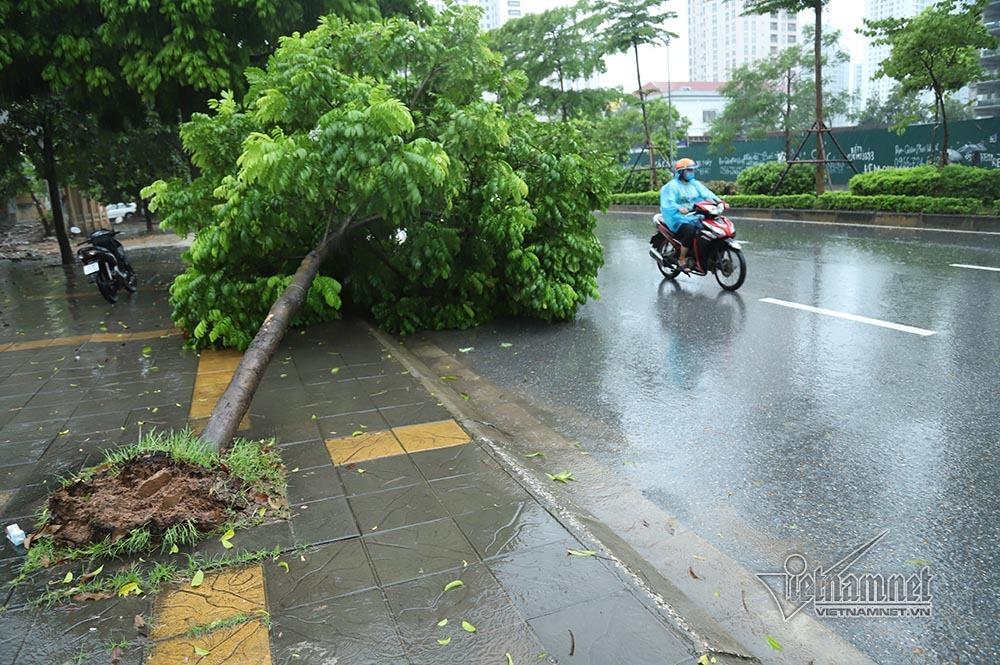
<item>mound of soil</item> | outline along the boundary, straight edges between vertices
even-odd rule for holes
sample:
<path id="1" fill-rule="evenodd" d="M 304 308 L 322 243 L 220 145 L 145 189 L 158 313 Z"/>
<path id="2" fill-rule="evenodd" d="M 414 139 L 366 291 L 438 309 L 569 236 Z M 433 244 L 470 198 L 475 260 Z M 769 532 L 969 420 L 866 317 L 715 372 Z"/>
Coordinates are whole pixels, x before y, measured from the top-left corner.
<path id="1" fill-rule="evenodd" d="M 127 535 L 131 530 L 145 526 L 152 532 L 155 542 L 171 526 L 190 520 L 199 531 L 209 531 L 225 522 L 233 512 L 244 512 L 253 508 L 243 491 L 243 483 L 221 471 L 174 461 L 164 453 L 142 455 L 126 463 L 117 474 L 99 473 L 89 480 L 72 483 L 54 492 L 49 499 L 50 520 L 43 532 L 52 536 L 56 543 L 75 547 L 101 541 L 108 537 L 115 541 Z"/>

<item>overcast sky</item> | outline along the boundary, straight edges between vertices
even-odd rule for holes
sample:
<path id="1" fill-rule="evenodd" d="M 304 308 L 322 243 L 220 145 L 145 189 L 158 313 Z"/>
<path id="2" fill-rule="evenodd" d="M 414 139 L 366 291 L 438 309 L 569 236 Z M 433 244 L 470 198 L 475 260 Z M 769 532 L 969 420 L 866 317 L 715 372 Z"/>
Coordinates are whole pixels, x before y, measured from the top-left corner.
<path id="1" fill-rule="evenodd" d="M 864 55 L 864 38 L 854 32 L 861 24 L 860 0 L 831 0 L 824 13 L 825 29 L 839 29 L 842 33 L 842 48 L 848 52 L 853 62 L 860 62 Z M 670 80 L 675 81 L 689 80 L 687 18 L 688 0 L 667 0 L 665 7 L 677 13 L 677 17 L 667 23 L 666 28 L 678 35 L 669 48 Z M 606 61 L 608 72 L 598 77 L 597 84 L 603 87 L 621 87 L 628 92 L 637 89 L 635 71 L 634 54 L 628 53 L 609 57 Z M 640 66 L 644 83 L 651 81 L 663 81 L 667 79 L 667 49 L 663 47 L 640 47 Z M 574 0 L 528 0 L 523 3 L 528 11 L 538 11 L 553 7 L 573 4 Z M 811 12 L 803 14 L 799 24 L 811 23 L 814 17 Z M 716 40 L 725 40 L 725 35 L 713 35 Z M 705 48 L 711 48 L 711 44 L 707 43 Z"/>

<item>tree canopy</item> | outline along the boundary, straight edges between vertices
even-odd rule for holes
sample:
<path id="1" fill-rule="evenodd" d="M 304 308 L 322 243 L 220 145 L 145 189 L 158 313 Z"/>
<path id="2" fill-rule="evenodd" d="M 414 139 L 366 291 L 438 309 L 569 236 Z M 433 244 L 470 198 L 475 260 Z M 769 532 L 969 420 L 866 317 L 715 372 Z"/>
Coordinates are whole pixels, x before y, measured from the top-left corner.
<path id="1" fill-rule="evenodd" d="M 866 20 L 863 33 L 873 39 L 874 43 L 888 45 L 891 51 L 875 73 L 874 78 L 886 76 L 897 81 L 901 92 L 908 93 L 932 91 L 937 115 L 941 119 L 943 131 L 940 155 L 941 166 L 948 164 L 948 118 L 945 103 L 949 95 L 981 77 L 980 50 L 997 46 L 997 39 L 988 32 L 981 18 L 986 0 L 976 0 L 970 3 L 953 0 L 943 0 L 911 18 L 892 17 L 876 21 Z"/>
<path id="2" fill-rule="evenodd" d="M 811 126 L 815 118 L 815 61 L 812 49 L 803 45 L 795 45 L 754 63 L 737 68 L 720 91 L 729 100 L 724 110 L 712 123 L 710 146 L 713 152 L 724 153 L 732 149 L 731 142 L 740 137 L 759 138 L 773 132 L 780 132 L 784 135 L 786 158 L 792 158 L 791 138 L 793 134 L 805 131 Z M 847 93 L 830 94 L 824 91 L 824 108 L 832 115 L 845 113 L 848 105 Z M 824 46 L 838 62 L 843 62 L 847 56 L 835 48 L 839 40 L 839 32 L 824 35 Z M 811 37 L 811 31 L 807 28 L 807 38 Z M 827 64 L 825 56 L 821 63 Z"/>
<path id="3" fill-rule="evenodd" d="M 331 236 L 341 240 L 326 268 L 310 287 L 295 322 L 308 323 L 337 317 L 343 294 L 387 328 L 398 331 L 475 325 L 503 313 L 554 319 L 570 318 L 582 302 L 596 295 L 596 271 L 603 261 L 591 211 L 609 203 L 609 164 L 570 124 L 537 122 L 530 114 L 508 114 L 490 98 L 510 99 L 524 80 L 504 71 L 501 57 L 484 46 L 474 10 L 447 10 L 425 28 L 405 19 L 356 23 L 330 16 L 309 33 L 285 37 L 264 68 L 247 70 L 248 91 L 241 103 L 229 92 L 213 103 L 212 114 L 197 114 L 181 128 L 184 145 L 201 174 L 191 182 L 158 182 L 148 190 L 168 229 L 197 235 L 171 292 L 175 323 L 190 333 L 193 344 L 246 347 L 278 295 L 290 283 L 297 260 Z"/>
<path id="4" fill-rule="evenodd" d="M 592 111 L 595 103 L 600 104 L 607 99 L 607 91 L 587 90 L 566 90 L 568 83 L 605 71 L 604 57 L 605 53 L 604 43 L 590 36 L 591 26 L 576 6 L 551 9 L 509 21 L 489 35 L 491 47 L 504 55 L 509 68 L 523 71 L 528 79 L 523 100 L 538 112 L 550 116 L 557 116 L 564 120 Z"/>

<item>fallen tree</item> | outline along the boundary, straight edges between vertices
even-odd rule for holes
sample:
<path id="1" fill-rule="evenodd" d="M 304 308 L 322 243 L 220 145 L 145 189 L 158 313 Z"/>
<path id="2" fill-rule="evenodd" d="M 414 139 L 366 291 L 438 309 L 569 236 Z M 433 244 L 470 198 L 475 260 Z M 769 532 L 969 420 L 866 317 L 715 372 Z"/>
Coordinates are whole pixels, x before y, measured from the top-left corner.
<path id="1" fill-rule="evenodd" d="M 524 78 L 504 73 L 501 59 L 483 44 L 476 11 L 448 10 L 426 28 L 402 19 L 355 24 L 331 16 L 309 33 L 285 38 L 264 69 L 248 69 L 249 90 L 241 105 L 228 93 L 214 103 L 212 115 L 196 115 L 180 130 L 185 147 L 201 173 L 192 181 L 157 182 L 144 192 L 169 229 L 196 237 L 184 259 L 187 267 L 170 289 L 174 320 L 196 348 L 213 345 L 245 349 L 244 358 L 206 425 L 202 438 L 221 449 L 229 443 L 287 327 L 329 320 L 339 316 L 342 291 L 388 329 L 407 333 L 422 328 L 469 327 L 506 313 L 550 319 L 569 319 L 586 299 L 597 296 L 596 273 L 603 260 L 591 211 L 608 206 L 611 164 L 587 147 L 572 125 L 540 123 L 530 116 L 510 113 L 490 99 L 516 100 Z"/>

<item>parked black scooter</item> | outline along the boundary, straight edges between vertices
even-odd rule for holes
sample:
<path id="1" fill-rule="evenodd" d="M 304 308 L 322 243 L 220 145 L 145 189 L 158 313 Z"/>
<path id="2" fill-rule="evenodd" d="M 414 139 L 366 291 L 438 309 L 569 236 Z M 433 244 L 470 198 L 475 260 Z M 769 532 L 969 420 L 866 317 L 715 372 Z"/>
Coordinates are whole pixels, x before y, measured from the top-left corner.
<path id="1" fill-rule="evenodd" d="M 83 266 L 83 273 L 89 277 L 91 282 L 95 282 L 102 296 L 110 303 L 116 303 L 118 290 L 122 288 L 133 294 L 137 289 L 137 278 L 126 257 L 123 245 L 115 239 L 118 231 L 100 229 L 92 233 L 87 240 L 77 244 L 78 247 L 85 246 L 76 253 Z M 80 232 L 75 227 L 71 231 Z"/>

